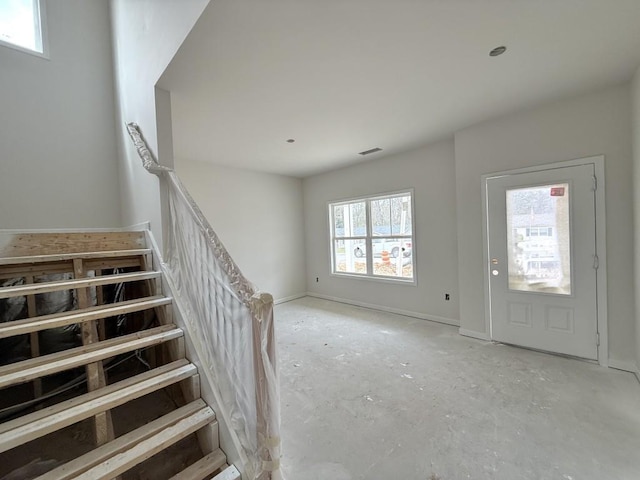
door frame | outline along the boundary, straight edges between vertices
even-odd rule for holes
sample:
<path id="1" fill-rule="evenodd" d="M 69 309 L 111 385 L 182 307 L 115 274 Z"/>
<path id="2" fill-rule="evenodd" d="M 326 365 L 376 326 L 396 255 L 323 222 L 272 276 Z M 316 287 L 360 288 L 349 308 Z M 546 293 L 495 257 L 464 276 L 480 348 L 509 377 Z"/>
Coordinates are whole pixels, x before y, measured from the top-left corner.
<path id="1" fill-rule="evenodd" d="M 605 367 L 609 367 L 608 348 L 607 288 L 606 233 L 605 186 L 605 155 L 599 155 L 578 159 L 490 173 L 481 176 L 482 200 L 483 272 L 485 310 L 485 330 L 490 340 L 493 340 L 493 336 L 491 316 L 491 292 L 489 270 L 488 213 L 487 181 L 492 178 L 517 174 L 528 173 L 582 165 L 593 165 L 596 178 L 595 205 L 596 239 L 596 254 L 598 258 L 598 268 L 596 272 L 597 306 L 597 331 L 599 335 L 598 354 L 598 363 Z"/>

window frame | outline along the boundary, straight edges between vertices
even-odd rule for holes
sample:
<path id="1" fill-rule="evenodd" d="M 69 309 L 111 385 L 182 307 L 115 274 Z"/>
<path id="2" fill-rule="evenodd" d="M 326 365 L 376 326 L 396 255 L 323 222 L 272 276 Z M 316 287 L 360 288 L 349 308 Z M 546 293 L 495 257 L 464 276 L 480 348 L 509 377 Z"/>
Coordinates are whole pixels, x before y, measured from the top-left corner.
<path id="1" fill-rule="evenodd" d="M 327 202 L 329 237 L 330 276 L 342 278 L 352 278 L 380 282 L 414 286 L 418 285 L 417 272 L 417 262 L 415 216 L 415 196 L 413 187 L 389 192 L 364 195 Z M 365 255 L 368 273 L 344 272 L 336 270 L 336 241 L 341 240 L 361 240 L 365 243 L 367 252 L 373 252 L 372 241 L 377 238 L 392 239 L 410 239 L 412 252 L 411 254 L 412 278 L 375 274 L 373 269 L 374 263 L 373 255 Z M 411 234 L 391 234 L 381 236 L 373 235 L 373 226 L 371 220 L 371 205 L 373 201 L 405 196 L 410 196 Z M 353 204 L 360 202 L 365 202 L 365 235 L 345 236 L 336 236 L 335 228 L 334 211 L 334 206 Z"/>
<path id="2" fill-rule="evenodd" d="M 48 60 L 49 59 L 48 36 L 46 17 L 46 2 L 42 0 L 32 0 L 35 12 L 34 21 L 36 33 L 39 33 L 39 39 L 36 37 L 36 48 L 40 47 L 41 50 L 36 50 L 26 47 L 4 40 L 0 36 L 0 46 L 6 47 L 24 53 Z"/>

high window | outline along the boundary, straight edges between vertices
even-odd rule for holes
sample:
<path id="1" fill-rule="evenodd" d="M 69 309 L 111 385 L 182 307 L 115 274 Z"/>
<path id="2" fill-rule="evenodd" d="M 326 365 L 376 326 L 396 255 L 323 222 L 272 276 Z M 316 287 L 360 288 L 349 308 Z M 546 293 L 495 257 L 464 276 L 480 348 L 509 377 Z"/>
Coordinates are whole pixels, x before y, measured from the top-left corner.
<path id="1" fill-rule="evenodd" d="M 0 42 L 11 47 L 39 54 L 44 54 L 44 49 L 41 5 L 39 0 L 0 0 Z"/>
<path id="2" fill-rule="evenodd" d="M 415 283 L 415 252 L 414 248 L 412 202 L 413 193 L 409 191 L 365 197 L 346 201 L 329 203 L 329 211 L 331 230 L 332 270 L 333 274 L 386 279 L 411 283 Z"/>

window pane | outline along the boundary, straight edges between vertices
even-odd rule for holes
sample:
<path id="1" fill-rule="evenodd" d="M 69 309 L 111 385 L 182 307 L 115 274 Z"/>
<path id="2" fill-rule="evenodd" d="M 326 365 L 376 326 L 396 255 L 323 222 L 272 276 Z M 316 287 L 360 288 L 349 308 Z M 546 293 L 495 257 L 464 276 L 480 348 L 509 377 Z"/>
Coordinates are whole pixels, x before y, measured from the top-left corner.
<path id="1" fill-rule="evenodd" d="M 350 221 L 351 229 L 351 236 L 364 236 L 367 234 L 366 229 L 366 206 L 365 202 L 359 202 L 355 203 L 349 204 Z"/>
<path id="2" fill-rule="evenodd" d="M 402 197 L 393 197 L 391 200 L 391 235 L 412 235 L 411 202 L 411 196 L 404 196 Z"/>
<path id="3" fill-rule="evenodd" d="M 0 40 L 25 48 L 42 53 L 42 46 L 38 2 L 35 0 L 4 0 L 0 2 Z"/>
<path id="4" fill-rule="evenodd" d="M 382 236 L 391 234 L 391 198 L 384 198 L 371 201 L 371 210 L 372 232 L 373 236 Z"/>
<path id="5" fill-rule="evenodd" d="M 413 278 L 412 249 L 412 242 L 410 237 L 400 239 L 396 238 L 376 238 L 372 239 L 373 264 L 374 275 L 390 276 L 406 278 Z"/>
<path id="6" fill-rule="evenodd" d="M 338 205 L 333 207 L 333 217 L 334 237 L 345 237 L 344 224 L 344 215 L 345 205 Z"/>
<path id="7" fill-rule="evenodd" d="M 333 216 L 334 222 L 334 235 L 337 237 L 343 237 L 366 236 L 366 213 L 365 202 L 356 202 L 349 204 L 335 205 L 333 208 L 334 212 Z"/>
<path id="8" fill-rule="evenodd" d="M 569 196 L 569 184 L 561 184 L 510 190 L 506 192 L 507 197 L 508 267 L 509 288 L 515 290 L 570 295 L 571 291 Z"/>
<path id="9" fill-rule="evenodd" d="M 334 272 L 367 274 L 366 244 L 363 240 L 335 240 L 334 247 Z"/>

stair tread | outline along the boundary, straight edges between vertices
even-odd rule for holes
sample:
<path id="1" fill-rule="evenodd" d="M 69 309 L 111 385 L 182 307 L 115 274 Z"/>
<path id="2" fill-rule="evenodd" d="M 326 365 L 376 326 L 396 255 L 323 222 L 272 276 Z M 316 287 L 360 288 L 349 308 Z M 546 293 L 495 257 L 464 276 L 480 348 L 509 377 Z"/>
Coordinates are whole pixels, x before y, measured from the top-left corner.
<path id="1" fill-rule="evenodd" d="M 161 272 L 153 271 L 138 272 L 74 279 L 20 285 L 0 288 L 0 299 L 19 296 L 39 294 L 73 289 L 78 288 L 90 287 L 152 279 L 161 277 Z"/>
<path id="2" fill-rule="evenodd" d="M 110 414 L 110 410 L 151 393 L 182 382 L 181 388 L 197 373 L 197 368 L 184 357 L 184 332 L 172 323 L 0 367 L 0 395 L 3 388 L 31 381 L 40 382 L 39 378 L 97 362 L 173 340 L 168 345 L 180 353 L 172 355 L 181 359 L 135 376 L 0 424 L 0 455 L 22 445 L 28 449 L 34 445 L 28 443 L 41 437 L 45 443 L 50 437 L 45 436 L 81 421 Z M 38 250 L 41 255 L 29 255 L 35 248 L 12 248 L 10 255 L 0 259 L 0 269 L 4 275 L 41 276 L 50 272 L 61 273 L 72 264 L 84 266 L 83 272 L 95 270 L 97 276 L 0 287 L 0 299 L 26 297 L 31 303 L 38 294 L 72 290 L 84 295 L 84 289 L 130 282 L 145 281 L 147 297 L 104 305 L 88 306 L 86 301 L 80 309 L 0 323 L 0 339 L 31 333 L 36 340 L 38 331 L 76 324 L 86 327 L 88 322 L 170 305 L 173 298 L 151 294 L 160 292 L 159 287 L 153 288 L 154 281 L 163 275 L 147 266 L 152 249 L 145 247 L 144 236 L 134 244 L 89 245 L 58 248 L 58 238 L 50 241 L 52 248 Z M 40 476 L 38 480 L 113 479 L 171 446 L 197 432 L 200 438 L 213 427 L 217 438 L 217 423 L 215 413 L 196 393 L 184 396 L 192 402 L 126 434 L 112 440 Z M 219 479 L 238 480 L 242 477 L 233 466 L 228 468 L 226 456 L 217 446 L 217 442 L 201 448 L 208 454 L 174 476 L 173 480 Z M 136 272 L 111 275 L 99 275 L 99 271 L 124 262 L 131 265 Z M 232 476 L 219 477 L 231 469 L 236 473 Z"/>
<path id="3" fill-rule="evenodd" d="M 241 480 L 241 474 L 234 465 L 229 466 L 213 478 L 212 480 Z"/>
<path id="4" fill-rule="evenodd" d="M 7 365 L 0 367 L 0 389 L 25 382 L 48 375 L 60 372 L 142 348 L 151 346 L 183 336 L 182 330 L 170 324 L 103 341 L 58 352 Z"/>
<path id="5" fill-rule="evenodd" d="M 226 459 L 226 455 L 219 449 L 217 449 L 177 474 L 169 479 L 172 480 L 204 480 L 210 477 L 216 471 L 225 465 Z"/>
<path id="6" fill-rule="evenodd" d="M 198 369 L 184 358 L 174 362 L 113 384 L 4 423 L 0 425 L 0 453 L 85 419 L 123 404 L 129 401 L 183 380 L 195 374 Z"/>
<path id="7" fill-rule="evenodd" d="M 22 256 L 0 258 L 0 265 L 30 264 L 47 262 L 66 261 L 76 259 L 84 259 L 103 258 L 114 257 L 137 256 L 145 255 L 151 253 L 151 249 L 144 248 L 142 249 L 114 250 L 108 251 L 81 252 L 75 253 L 49 254 L 44 255 Z"/>
<path id="8" fill-rule="evenodd" d="M 159 295 L 157 296 L 145 297 L 138 299 L 80 309 L 68 312 L 57 313 L 8 322 L 3 323 L 0 327 L 0 338 L 4 338 L 17 335 L 89 321 L 105 318 L 127 313 L 135 312 L 165 305 L 172 303 L 171 297 L 166 297 Z"/>
<path id="9" fill-rule="evenodd" d="M 180 423 L 197 415 L 199 420 L 194 425 L 192 421 L 190 428 L 194 428 L 202 422 L 210 423 L 215 420 L 215 414 L 202 399 L 198 399 L 151 422 L 87 453 L 37 478 L 37 480 L 67 480 L 79 478 L 79 476 L 85 474 L 87 478 L 102 478 L 89 476 L 97 472 L 87 473 L 96 467 L 106 464 L 112 467 L 114 462 L 119 462 L 116 458 L 130 451 L 142 442 L 146 442 L 147 447 L 153 447 L 154 443 L 158 443 L 159 437 L 166 438 L 167 428 L 174 427 Z M 116 476 L 117 474 L 109 473 L 109 475 Z M 175 433 L 175 427 L 171 434 Z M 181 439 L 177 437 L 176 442 Z M 147 458 L 151 456 L 147 453 Z"/>

